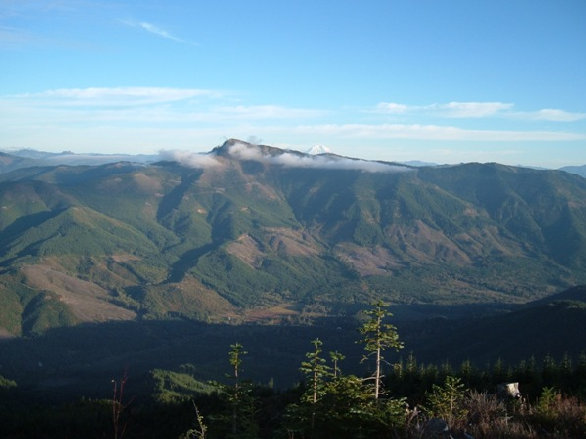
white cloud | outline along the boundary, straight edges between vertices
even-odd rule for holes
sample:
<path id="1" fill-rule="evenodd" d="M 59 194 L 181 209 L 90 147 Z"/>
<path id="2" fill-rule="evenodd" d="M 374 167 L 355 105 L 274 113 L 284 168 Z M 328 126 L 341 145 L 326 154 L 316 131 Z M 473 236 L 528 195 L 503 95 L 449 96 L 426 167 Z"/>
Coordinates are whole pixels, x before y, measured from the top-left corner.
<path id="1" fill-rule="evenodd" d="M 126 122 L 134 125 L 141 124 L 173 125 L 178 128 L 204 124 L 213 126 L 238 125 L 256 122 L 274 120 L 301 122 L 305 120 L 318 118 L 328 113 L 320 110 L 270 105 L 221 105 L 234 99 L 229 93 L 217 90 L 158 87 L 90 87 L 47 90 L 42 92 L 0 96 L 0 112 L 4 113 L 2 122 L 13 125 L 56 124 L 67 126 L 79 123 L 86 125 L 106 122 L 120 125 Z"/>
<path id="2" fill-rule="evenodd" d="M 543 109 L 533 113 L 528 113 L 527 116 L 532 119 L 539 120 L 551 121 L 560 122 L 573 122 L 581 120 L 586 120 L 586 113 L 577 113 L 567 112 L 562 110 L 556 109 Z"/>
<path id="3" fill-rule="evenodd" d="M 179 42 L 183 42 L 183 40 L 172 35 L 168 32 L 150 23 L 146 22 L 140 22 L 139 21 L 138 26 L 143 29 L 158 36 L 175 41 Z"/>
<path id="4" fill-rule="evenodd" d="M 223 166 L 222 164 L 215 155 L 208 153 L 197 153 L 189 151 L 171 150 L 163 150 L 158 153 L 163 161 L 164 160 L 175 161 L 192 168 L 206 168 Z"/>
<path id="5" fill-rule="evenodd" d="M 385 154 L 385 147 L 406 147 L 403 158 L 409 160 L 415 146 L 430 150 L 435 147 L 465 148 L 474 142 L 485 142 L 486 148 L 513 142 L 520 147 L 523 142 L 545 146 L 550 142 L 560 148 L 563 141 L 572 149 L 581 148 L 586 138 L 582 123 L 573 130 L 554 130 L 541 121 L 550 120 L 567 123 L 586 119 L 586 114 L 549 109 L 523 113 L 514 111 L 512 104 L 493 102 L 453 102 L 420 106 L 411 106 L 395 103 L 382 103 L 375 107 L 380 116 L 380 111 L 395 112 L 397 120 L 364 120 L 364 113 L 354 114 L 343 111 L 291 107 L 269 104 L 257 105 L 241 102 L 233 92 L 192 88 L 154 87 L 89 87 L 55 89 L 38 92 L 0 96 L 0 148 L 26 147 L 95 152 L 157 151 L 161 149 L 190 149 L 196 146 L 201 152 L 229 137 L 245 139 L 252 134 L 260 136 L 272 145 L 304 150 L 307 146 L 322 143 L 330 145 L 345 156 L 398 159 Z M 506 126 L 516 128 L 505 130 L 493 121 L 483 126 L 481 117 L 507 119 L 516 123 L 507 122 Z M 294 157 L 282 156 L 279 161 L 297 161 L 297 166 L 314 166 L 315 162 L 300 161 Z M 193 161 L 209 167 L 209 157 L 196 156 Z M 459 123 L 465 115 L 474 120 Z M 372 153 L 374 147 L 383 153 Z"/>
<path id="6" fill-rule="evenodd" d="M 409 106 L 402 104 L 394 103 L 380 102 L 376 107 L 376 111 L 385 113 L 390 114 L 401 114 L 405 113 L 409 110 Z"/>
<path id="7" fill-rule="evenodd" d="M 535 111 L 514 111 L 514 103 L 492 102 L 462 102 L 454 101 L 447 103 L 437 103 L 420 106 L 411 106 L 403 104 L 382 102 L 376 105 L 374 112 L 395 115 L 432 116 L 443 118 L 466 119 L 495 118 L 499 118 L 523 120 L 535 120 L 561 122 L 573 122 L 586 119 L 586 113 L 575 113 L 557 109 L 542 109 Z"/>
<path id="8" fill-rule="evenodd" d="M 553 131 L 530 131 L 498 130 L 470 130 L 452 126 L 405 124 L 329 124 L 325 125 L 301 126 L 297 130 L 309 133 L 332 136 L 339 136 L 374 139 L 398 139 L 431 140 L 474 141 L 490 141 L 494 142 L 515 141 L 559 141 L 582 140 L 586 139 L 586 135 L 581 134 Z"/>
<path id="9" fill-rule="evenodd" d="M 248 106 L 241 105 L 237 106 L 222 106 L 212 109 L 214 113 L 237 119 L 255 120 L 262 119 L 302 119 L 323 116 L 326 112 L 319 110 L 296 108 L 292 108 L 274 105 L 264 105 Z"/>
<path id="10" fill-rule="evenodd" d="M 257 145 L 238 141 L 229 146 L 228 152 L 230 156 L 237 160 L 246 160 L 257 161 L 269 165 L 291 168 L 305 168 L 339 170 L 354 170 L 372 173 L 392 173 L 409 171 L 409 168 L 378 162 L 348 158 L 337 156 L 314 156 L 295 151 L 287 150 L 279 154 L 272 155 L 264 152 Z M 189 151 L 173 150 L 163 150 L 158 153 L 162 160 L 169 160 L 178 162 L 185 166 L 199 169 L 204 168 L 211 168 L 224 166 L 224 160 L 213 153 L 197 153 Z"/>
<path id="11" fill-rule="evenodd" d="M 166 30 L 154 24 L 147 22 L 143 21 L 137 22 L 129 20 L 121 20 L 121 22 L 128 26 L 141 29 L 156 36 L 176 42 L 180 43 L 194 45 L 198 44 L 182 39 L 172 34 Z"/>
<path id="12" fill-rule="evenodd" d="M 230 146 L 229 151 L 230 155 L 241 160 L 250 160 L 257 161 L 269 164 L 291 168 L 304 168 L 346 170 L 355 170 L 372 173 L 386 173 L 407 172 L 409 168 L 391 165 L 385 163 L 354 159 L 336 156 L 314 156 L 292 151 L 286 151 L 280 154 L 272 155 L 263 153 L 261 149 L 253 145 L 237 142 Z"/>
<path id="13" fill-rule="evenodd" d="M 37 93 L 30 93 L 8 96 L 3 98 L 31 105 L 66 106 L 82 105 L 87 106 L 117 106 L 140 105 L 159 103 L 174 102 L 197 97 L 222 97 L 222 92 L 215 90 L 160 87 L 90 87 L 88 88 L 73 88 L 48 90 Z"/>
<path id="14" fill-rule="evenodd" d="M 455 118 L 479 118 L 493 116 L 499 114 L 512 108 L 514 104 L 497 102 L 449 102 L 451 103 L 429 107 L 432 109 L 436 109 L 446 117 Z"/>
<path id="15" fill-rule="evenodd" d="M 375 111 L 390 114 L 426 114 L 449 118 L 480 118 L 492 116 L 508 111 L 513 107 L 514 104 L 498 102 L 458 102 L 454 101 L 446 104 L 440 104 L 436 103 L 422 106 L 411 106 L 403 104 L 382 102 L 377 105 Z"/>

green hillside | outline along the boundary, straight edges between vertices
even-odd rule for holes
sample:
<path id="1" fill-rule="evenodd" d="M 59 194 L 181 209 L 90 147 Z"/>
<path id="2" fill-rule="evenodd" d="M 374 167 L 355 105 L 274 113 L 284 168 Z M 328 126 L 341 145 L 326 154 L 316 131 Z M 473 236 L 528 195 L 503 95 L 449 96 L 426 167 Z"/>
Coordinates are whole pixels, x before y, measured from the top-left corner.
<path id="1" fill-rule="evenodd" d="M 231 140 L 205 156 L 205 166 L 170 161 L 147 165 L 124 162 L 97 166 L 67 166 L 24 168 L 0 175 L 0 281 L 5 303 L 1 329 L 16 335 L 27 334 L 36 326 L 25 321 L 45 321 L 44 327 L 112 319 L 189 318 L 221 322 L 272 321 L 307 322 L 322 316 L 345 316 L 377 297 L 398 304 L 453 304 L 524 303 L 586 281 L 586 179 L 559 171 L 540 171 L 489 164 L 467 164 L 449 167 L 417 168 L 353 160 L 331 155 L 314 156 Z M 39 311 L 24 317 L 29 289 L 32 296 L 45 297 L 37 305 Z"/>

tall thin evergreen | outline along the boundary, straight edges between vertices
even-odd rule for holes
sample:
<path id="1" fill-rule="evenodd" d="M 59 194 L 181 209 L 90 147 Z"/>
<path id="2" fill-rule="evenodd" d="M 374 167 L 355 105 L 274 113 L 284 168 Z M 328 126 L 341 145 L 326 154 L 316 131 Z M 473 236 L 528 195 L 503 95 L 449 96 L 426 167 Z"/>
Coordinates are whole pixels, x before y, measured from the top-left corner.
<path id="1" fill-rule="evenodd" d="M 322 351 L 321 347 L 323 343 L 318 337 L 310 342 L 314 346 L 314 350 L 307 353 L 306 355 L 307 361 L 303 361 L 300 369 L 306 376 L 310 386 L 307 399 L 313 404 L 317 403 L 319 396 L 323 390 L 325 379 L 331 375 L 331 368 L 326 365 L 326 360 L 321 355 Z"/>
<path id="2" fill-rule="evenodd" d="M 232 378 L 234 382 L 233 384 L 232 403 L 232 425 L 231 429 L 233 435 L 236 435 L 238 428 L 238 406 L 240 402 L 241 396 L 239 378 L 239 371 L 243 356 L 247 354 L 247 352 L 243 350 L 243 345 L 239 343 L 230 344 L 229 359 L 229 364 L 233 367 Z"/>
<path id="3" fill-rule="evenodd" d="M 225 437 L 238 438 L 255 438 L 258 434 L 258 426 L 255 419 L 255 400 L 252 394 L 252 384 L 248 381 L 242 381 L 241 376 L 241 369 L 243 358 L 247 353 L 244 349 L 243 345 L 239 343 L 235 343 L 230 346 L 228 355 L 229 363 L 232 367 L 232 373 L 230 377 L 232 380 L 232 386 L 226 386 L 226 392 L 230 409 L 230 433 Z"/>
<path id="4" fill-rule="evenodd" d="M 384 319 L 392 316 L 383 302 L 380 300 L 373 304 L 371 309 L 364 312 L 369 319 L 358 329 L 363 338 L 359 341 L 364 345 L 364 349 L 367 353 L 363 358 L 363 362 L 370 356 L 375 356 L 375 370 L 371 378 L 374 380 L 374 388 L 373 397 L 377 401 L 382 391 L 382 366 L 385 361 L 383 354 L 384 350 L 393 349 L 397 351 L 403 348 L 404 344 L 399 339 L 399 335 L 396 327 L 392 324 L 384 323 Z"/>
<path id="5" fill-rule="evenodd" d="M 334 379 L 339 377 L 341 372 L 339 366 L 339 362 L 343 361 L 343 360 L 347 357 L 338 351 L 330 351 L 329 354 L 332 361 L 333 379 L 334 377 Z"/>

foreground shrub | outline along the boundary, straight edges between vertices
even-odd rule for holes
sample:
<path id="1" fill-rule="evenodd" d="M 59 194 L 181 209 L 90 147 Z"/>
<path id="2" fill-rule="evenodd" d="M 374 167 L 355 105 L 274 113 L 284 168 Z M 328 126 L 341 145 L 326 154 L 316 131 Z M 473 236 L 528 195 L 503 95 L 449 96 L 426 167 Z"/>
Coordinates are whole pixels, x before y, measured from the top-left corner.
<path id="1" fill-rule="evenodd" d="M 542 391 L 541 395 L 538 400 L 529 417 L 532 424 L 541 432 L 551 437 L 583 438 L 586 437 L 586 405 L 575 397 L 565 397 L 554 389 L 546 386 Z"/>

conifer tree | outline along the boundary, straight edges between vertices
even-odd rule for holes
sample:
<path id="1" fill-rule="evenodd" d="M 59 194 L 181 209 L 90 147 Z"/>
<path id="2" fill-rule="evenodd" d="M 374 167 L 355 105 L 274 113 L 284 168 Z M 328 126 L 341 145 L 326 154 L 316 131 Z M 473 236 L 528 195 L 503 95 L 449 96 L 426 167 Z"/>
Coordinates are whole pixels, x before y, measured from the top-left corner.
<path id="1" fill-rule="evenodd" d="M 229 363 L 232 368 L 231 374 L 227 376 L 233 381 L 231 385 L 221 385 L 224 394 L 226 394 L 229 411 L 223 419 L 224 423 L 229 425 L 229 432 L 225 437 L 236 438 L 257 438 L 258 426 L 255 420 L 255 401 L 252 391 L 252 384 L 247 381 L 242 381 L 241 376 L 241 368 L 243 357 L 248 353 L 244 349 L 243 345 L 239 343 L 235 343 L 230 346 L 228 354 Z"/>
<path id="2" fill-rule="evenodd" d="M 302 362 L 300 370 L 306 375 L 308 383 L 308 387 L 303 397 L 304 402 L 309 402 L 311 409 L 310 423 L 311 431 L 314 432 L 318 408 L 318 402 L 322 396 L 326 393 L 326 378 L 331 377 L 331 368 L 325 364 L 326 360 L 321 356 L 322 350 L 322 341 L 318 338 L 311 341 L 315 349 L 306 354 L 307 361 Z"/>
<path id="3" fill-rule="evenodd" d="M 242 356 L 246 355 L 248 352 L 243 350 L 243 345 L 239 343 L 234 344 L 230 345 L 229 358 L 229 362 L 233 369 L 233 374 L 232 376 L 234 380 L 234 386 L 238 389 L 239 379 L 239 369 L 242 362 Z"/>
<path id="4" fill-rule="evenodd" d="M 333 374 L 333 378 L 335 379 L 339 377 L 340 373 L 341 373 L 338 365 L 340 361 L 344 360 L 345 359 L 345 355 L 337 351 L 330 351 L 329 354 L 333 364 L 332 368 Z"/>
<path id="5" fill-rule="evenodd" d="M 464 402 L 467 390 L 460 378 L 450 376 L 446 376 L 443 386 L 433 385 L 432 390 L 427 397 L 430 412 L 435 416 L 442 418 L 451 426 L 465 418 L 467 411 Z"/>
<path id="6" fill-rule="evenodd" d="M 237 432 L 238 420 L 238 405 L 241 399 L 239 377 L 239 369 L 242 362 L 242 356 L 247 354 L 247 352 L 243 350 L 243 346 L 239 343 L 230 345 L 229 358 L 229 362 L 233 369 L 233 373 L 232 377 L 234 381 L 232 397 L 232 433 L 234 436 Z"/>
<path id="7" fill-rule="evenodd" d="M 331 375 L 331 368 L 325 364 L 326 360 L 321 355 L 322 351 L 321 347 L 323 343 L 318 337 L 310 342 L 314 345 L 314 350 L 306 354 L 307 361 L 302 362 L 301 370 L 306 376 L 310 385 L 306 399 L 311 403 L 316 404 L 320 395 L 323 391 L 325 379 Z"/>
<path id="8" fill-rule="evenodd" d="M 370 310 L 364 312 L 370 318 L 359 328 L 360 334 L 364 337 L 359 341 L 364 345 L 364 349 L 367 353 L 363 358 L 363 362 L 370 356 L 375 356 L 375 370 L 371 378 L 374 380 L 374 388 L 373 397 L 377 401 L 381 393 L 382 381 L 382 366 L 385 361 L 383 354 L 384 351 L 390 349 L 400 350 L 404 347 L 403 343 L 399 340 L 399 335 L 396 326 L 384 322 L 384 318 L 393 316 L 381 300 L 373 304 Z"/>

